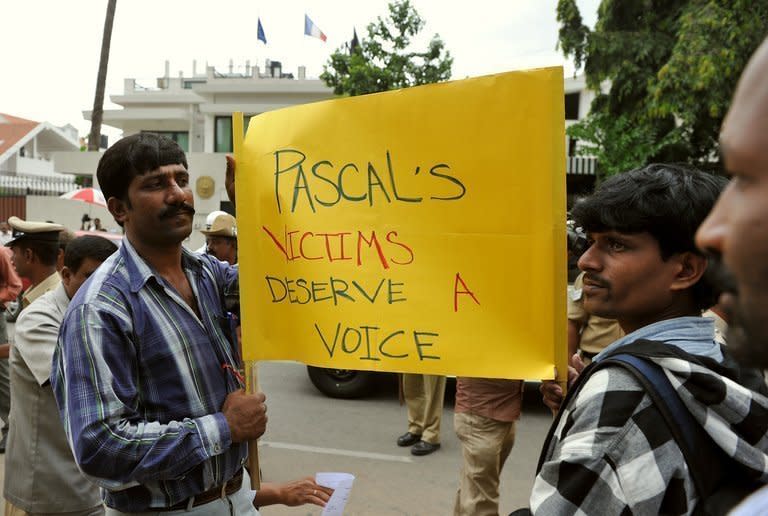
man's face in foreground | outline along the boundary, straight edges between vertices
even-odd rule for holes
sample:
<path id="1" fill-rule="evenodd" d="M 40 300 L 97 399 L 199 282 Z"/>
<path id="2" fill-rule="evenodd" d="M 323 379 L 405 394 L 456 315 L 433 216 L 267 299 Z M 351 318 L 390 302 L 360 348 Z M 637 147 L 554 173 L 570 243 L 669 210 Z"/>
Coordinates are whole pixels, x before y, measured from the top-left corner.
<path id="1" fill-rule="evenodd" d="M 147 245 L 155 247 L 165 247 L 181 243 L 191 233 L 194 210 L 193 194 L 189 183 L 189 174 L 182 164 L 162 166 L 152 171 L 134 177 L 129 185 L 126 202 L 119 202 L 119 212 L 115 217 L 123 222 L 126 232 L 134 245 Z"/>
<path id="2" fill-rule="evenodd" d="M 765 80 L 768 75 L 768 41 L 763 43 L 743 74 L 732 105 L 721 130 L 721 151 L 726 169 L 734 177 L 697 233 L 697 246 L 722 256 L 723 263 L 732 274 L 736 284 L 720 297 L 720 304 L 730 318 L 727 338 L 728 346 L 736 356 L 751 366 L 768 367 L 768 84 Z"/>
<path id="3" fill-rule="evenodd" d="M 674 257 L 663 261 L 658 241 L 648 232 L 631 234 L 614 231 L 588 233 L 591 245 L 579 260 L 578 266 L 584 272 L 583 287 L 584 307 L 587 312 L 603 317 L 617 319 L 626 333 L 660 320 L 667 318 L 674 304 L 674 286 L 679 269 L 679 261 Z"/>

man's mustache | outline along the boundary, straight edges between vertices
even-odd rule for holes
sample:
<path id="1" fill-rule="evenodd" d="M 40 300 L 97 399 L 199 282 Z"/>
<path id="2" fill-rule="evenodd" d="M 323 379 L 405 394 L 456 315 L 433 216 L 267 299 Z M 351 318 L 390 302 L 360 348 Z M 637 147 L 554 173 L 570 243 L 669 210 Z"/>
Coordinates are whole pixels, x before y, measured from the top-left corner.
<path id="1" fill-rule="evenodd" d="M 582 282 L 586 281 L 591 284 L 595 285 L 599 287 L 606 288 L 610 287 L 610 283 L 605 279 L 596 274 L 585 272 Z"/>
<path id="2" fill-rule="evenodd" d="M 708 259 L 706 273 L 706 277 L 719 293 L 726 293 L 738 294 L 738 287 L 735 278 L 723 263 L 719 254 L 707 253 L 706 255 Z"/>
<path id="3" fill-rule="evenodd" d="M 161 219 L 174 217 L 182 213 L 187 213 L 191 215 L 195 215 L 195 211 L 194 207 L 186 203 L 181 203 L 183 204 L 173 206 L 169 206 L 164 209 L 160 212 L 159 217 Z"/>

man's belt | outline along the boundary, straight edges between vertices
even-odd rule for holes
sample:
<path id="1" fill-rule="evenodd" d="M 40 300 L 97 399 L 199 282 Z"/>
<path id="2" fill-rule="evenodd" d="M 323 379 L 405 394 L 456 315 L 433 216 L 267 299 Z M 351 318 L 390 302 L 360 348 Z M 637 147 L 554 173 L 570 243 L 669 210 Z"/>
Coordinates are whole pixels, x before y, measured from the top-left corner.
<path id="1" fill-rule="evenodd" d="M 233 494 L 237 492 L 241 488 L 243 479 L 243 470 L 241 467 L 230 480 L 186 500 L 165 508 L 151 508 L 150 511 L 164 512 L 182 510 L 206 504 Z"/>

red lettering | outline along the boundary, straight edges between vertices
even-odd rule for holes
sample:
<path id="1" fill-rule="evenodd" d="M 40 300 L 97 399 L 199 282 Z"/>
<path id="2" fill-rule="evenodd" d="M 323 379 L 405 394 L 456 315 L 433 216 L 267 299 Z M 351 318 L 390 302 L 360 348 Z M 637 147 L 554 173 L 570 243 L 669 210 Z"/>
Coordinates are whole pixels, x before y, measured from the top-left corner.
<path id="1" fill-rule="evenodd" d="M 294 231 L 288 232 L 286 227 L 286 238 L 287 246 L 290 252 L 289 260 L 294 260 L 300 257 L 296 253 L 294 247 L 294 241 L 293 236 L 299 233 L 299 231 Z"/>
<path id="2" fill-rule="evenodd" d="M 305 232 L 301 237 L 299 244 L 299 251 L 302 257 L 308 260 L 319 260 L 323 258 L 322 254 L 321 256 L 313 257 L 307 256 L 304 252 L 304 239 L 310 236 L 314 236 L 314 233 L 310 232 Z"/>
<path id="3" fill-rule="evenodd" d="M 349 231 L 316 233 L 309 231 L 295 230 L 289 231 L 286 225 L 284 229 L 284 237 L 280 239 L 265 226 L 261 226 L 263 230 L 269 237 L 279 251 L 289 261 L 304 259 L 309 261 L 326 260 L 330 263 L 336 261 L 356 260 L 357 266 L 362 266 L 364 261 L 363 254 L 366 248 L 375 251 L 379 261 L 384 270 L 391 269 L 391 264 L 402 265 L 407 265 L 414 262 L 415 256 L 413 249 L 399 239 L 397 231 L 389 231 L 385 238 L 386 244 L 381 241 L 375 230 L 366 231 L 356 230 L 356 247 L 344 237 L 355 234 Z M 347 252 L 354 252 L 357 256 L 350 256 Z M 318 254 L 309 254 L 314 251 Z M 392 257 L 393 253 L 397 258 Z"/>
<path id="4" fill-rule="evenodd" d="M 284 255 L 288 260 L 288 254 L 285 248 L 276 237 L 266 226 L 262 226 L 262 228 L 269 236 L 273 241 L 278 248 Z"/>
<path id="5" fill-rule="evenodd" d="M 327 256 L 330 262 L 342 260 L 350 260 L 350 257 L 345 256 L 344 251 L 344 236 L 352 234 L 349 232 L 341 232 L 339 233 L 318 233 L 319 236 L 323 236 L 325 239 L 325 245 L 327 253 Z M 333 251 L 331 247 L 331 237 L 336 237 L 339 241 L 340 255 L 336 256 Z"/>
<path id="6" fill-rule="evenodd" d="M 366 239 L 362 232 L 358 231 L 357 256 L 357 264 L 358 266 L 362 265 L 361 250 L 363 241 L 371 248 L 375 243 L 376 250 L 382 265 L 385 270 L 389 268 L 389 265 L 376 235 L 375 231 L 371 231 L 371 236 L 370 240 Z"/>
<path id="7" fill-rule="evenodd" d="M 464 281 L 461 277 L 459 273 L 456 273 L 454 287 L 454 312 L 458 312 L 458 296 L 461 294 L 470 296 L 478 306 L 480 304 L 474 293 L 470 290 Z M 459 290 L 459 283 L 461 283 L 463 290 Z"/>
<path id="8" fill-rule="evenodd" d="M 398 234 L 396 231 L 391 231 L 387 233 L 386 238 L 387 241 L 393 244 L 401 247 L 407 251 L 409 255 L 408 261 L 400 262 L 391 257 L 392 262 L 399 265 L 406 265 L 412 263 L 414 260 L 414 254 L 411 248 L 404 244 L 400 242 L 394 241 L 392 238 L 393 234 L 396 238 Z"/>

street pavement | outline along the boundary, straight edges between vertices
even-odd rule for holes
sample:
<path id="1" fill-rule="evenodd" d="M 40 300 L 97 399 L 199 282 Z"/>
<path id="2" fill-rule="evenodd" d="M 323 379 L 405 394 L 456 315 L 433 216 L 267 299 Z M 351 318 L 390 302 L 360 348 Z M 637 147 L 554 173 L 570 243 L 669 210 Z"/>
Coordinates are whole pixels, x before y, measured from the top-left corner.
<path id="1" fill-rule="evenodd" d="M 351 472 L 356 478 L 345 515 L 446 515 L 452 512 L 461 460 L 461 446 L 453 430 L 453 395 L 447 396 L 442 422 L 440 450 L 426 457 L 412 457 L 408 448 L 398 448 L 394 440 L 407 429 L 406 408 L 398 404 L 395 382 L 384 382 L 374 395 L 362 400 L 338 400 L 327 398 L 314 389 L 306 374 L 306 367 L 298 363 L 262 363 L 259 370 L 261 387 L 267 395 L 269 422 L 267 431 L 260 443 L 260 463 L 265 481 L 284 481 L 324 471 Z M 527 505 L 539 452 L 551 420 L 549 412 L 541 403 L 536 384 L 528 383 L 523 417 L 518 425 L 516 443 L 503 471 L 500 514 L 507 514 L 517 508 Z M 273 506 L 261 509 L 264 515 L 320 514 L 320 511 L 305 507 L 289 508 Z M 455 389 L 453 382 L 449 382 L 449 390 Z"/>
<path id="2" fill-rule="evenodd" d="M 395 382 L 384 376 L 380 388 L 365 400 L 339 400 L 327 398 L 318 392 L 308 379 L 305 365 L 291 362 L 270 362 L 259 365 L 259 382 L 267 397 L 269 421 L 267 431 L 260 441 L 259 451 L 260 467 L 265 481 L 287 481 L 323 471 L 348 472 L 356 477 L 345 515 L 451 515 L 461 461 L 461 448 L 453 430 L 453 382 L 449 382 L 441 429 L 442 449 L 427 457 L 412 457 L 408 448 L 396 447 L 395 438 L 406 430 L 406 408 L 399 405 Z M 541 404 L 536 384 L 527 383 L 523 417 L 518 424 L 516 442 L 502 474 L 500 515 L 527 504 L 539 452 L 551 420 L 548 410 Z M 269 506 L 261 509 L 264 516 L 281 515 L 320 514 L 322 510 L 313 506 L 295 507 Z M 4 456 L 0 454 L 0 487 L 4 474 Z"/>

